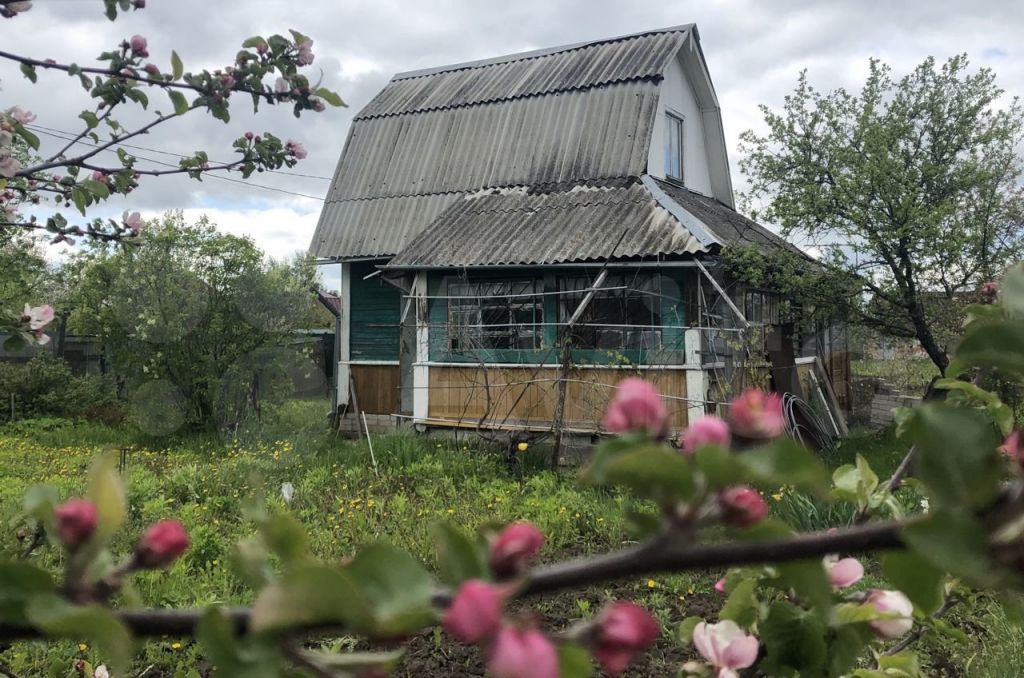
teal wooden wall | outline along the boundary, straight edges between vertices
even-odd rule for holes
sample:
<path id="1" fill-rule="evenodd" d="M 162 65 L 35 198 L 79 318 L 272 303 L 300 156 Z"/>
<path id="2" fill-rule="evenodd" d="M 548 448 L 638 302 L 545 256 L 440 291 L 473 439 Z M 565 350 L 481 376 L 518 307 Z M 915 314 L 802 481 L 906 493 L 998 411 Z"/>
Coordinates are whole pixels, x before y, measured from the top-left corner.
<path id="1" fill-rule="evenodd" d="M 355 361 L 397 361 L 399 357 L 400 335 L 399 325 L 401 308 L 401 293 L 397 288 L 382 282 L 378 276 L 366 280 L 362 279 L 376 270 L 374 262 L 353 262 L 351 266 L 350 285 L 351 326 L 350 331 L 350 360 Z"/>
<path id="2" fill-rule="evenodd" d="M 612 351 L 599 349 L 574 349 L 571 360 L 577 364 L 613 365 L 617 364 L 656 365 L 685 363 L 684 337 L 686 322 L 686 269 L 679 267 L 667 267 L 662 269 L 643 269 L 645 273 L 661 275 L 664 287 L 661 298 L 662 328 L 661 347 L 657 349 Z M 558 319 L 558 295 L 543 296 L 544 316 L 544 333 L 541 348 L 532 350 L 514 349 L 477 349 L 471 352 L 451 351 L 447 328 L 449 317 L 446 299 L 431 299 L 429 306 L 430 340 L 430 360 L 440 362 L 483 362 L 493 363 L 552 364 L 560 362 L 560 353 L 556 345 L 559 328 L 555 324 Z M 591 277 L 597 276 L 597 268 L 581 268 L 577 270 L 569 268 L 545 271 L 512 272 L 489 274 L 480 278 L 500 280 L 534 279 L 543 280 L 543 292 L 557 291 L 557 277 L 587 274 Z M 428 281 L 428 296 L 441 297 L 447 295 L 447 281 L 455 277 L 441 272 L 431 272 Z"/>

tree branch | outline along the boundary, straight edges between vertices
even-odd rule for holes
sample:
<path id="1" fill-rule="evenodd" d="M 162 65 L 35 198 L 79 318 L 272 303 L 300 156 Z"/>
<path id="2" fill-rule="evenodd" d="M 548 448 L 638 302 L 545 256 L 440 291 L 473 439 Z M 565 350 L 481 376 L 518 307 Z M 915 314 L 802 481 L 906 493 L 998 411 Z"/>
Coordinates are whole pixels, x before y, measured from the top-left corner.
<path id="1" fill-rule="evenodd" d="M 581 587 L 609 580 L 699 569 L 782 562 L 818 558 L 834 553 L 860 553 L 904 548 L 900 531 L 915 519 L 904 521 L 888 521 L 852 527 L 830 532 L 816 532 L 780 539 L 662 547 L 662 539 L 596 557 L 564 562 L 536 569 L 519 590 L 519 596 L 530 596 Z M 205 610 L 194 609 L 126 609 L 115 612 L 118 617 L 137 637 L 180 636 L 192 635 Z M 42 633 L 34 627 L 0 622 L 0 641 L 43 637 Z M 250 631 L 251 608 L 235 607 L 222 609 L 237 634 L 246 634 Z M 288 630 L 294 632 L 337 631 L 337 624 L 319 625 Z M 435 594 L 434 601 L 440 608 L 451 601 L 451 592 L 442 590 Z"/>

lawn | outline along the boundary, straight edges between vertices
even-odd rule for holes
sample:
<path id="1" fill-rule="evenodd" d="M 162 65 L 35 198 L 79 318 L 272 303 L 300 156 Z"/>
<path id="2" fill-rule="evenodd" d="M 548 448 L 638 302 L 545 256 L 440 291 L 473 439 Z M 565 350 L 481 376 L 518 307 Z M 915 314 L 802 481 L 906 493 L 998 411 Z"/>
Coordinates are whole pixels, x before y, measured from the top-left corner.
<path id="1" fill-rule="evenodd" d="M 623 517 L 625 498 L 578 486 L 571 471 L 555 474 L 542 468 L 547 450 L 527 449 L 510 468 L 503 455 L 472 436 L 452 441 L 399 433 L 374 439 L 378 473 L 374 472 L 366 443 L 339 440 L 319 429 L 322 404 L 294 402 L 259 429 L 231 440 L 213 435 L 171 439 L 143 439 L 126 430 L 60 420 L 23 421 L 0 430 L 0 509 L 6 517 L 18 512 L 26 488 L 38 483 L 54 484 L 64 497 L 82 493 L 90 459 L 108 448 L 125 448 L 130 520 L 116 547 L 128 553 L 133 535 L 158 518 L 177 516 L 186 524 L 194 543 L 188 554 L 167 572 L 147 573 L 134 578 L 134 590 L 118 603 L 138 602 L 159 607 L 251 602 L 253 594 L 232 571 L 232 544 L 255 531 L 243 517 L 245 505 L 256 492 L 264 492 L 271 506 L 292 512 L 307 528 L 314 553 L 329 561 L 351 555 L 361 545 L 380 540 L 402 545 L 428 565 L 432 560 L 431 523 L 445 519 L 472 530 L 489 521 L 531 520 L 549 536 L 543 553 L 547 561 L 615 548 L 630 543 L 630 530 Z M 654 611 L 666 630 L 657 648 L 632 675 L 673 675 L 690 653 L 670 639 L 675 626 L 688 615 L 712 616 L 721 599 L 711 586 L 722 572 L 700 572 L 609 584 L 538 601 L 535 608 L 554 628 L 593 614 L 608 597 L 633 597 Z M 962 640 L 926 636 L 922 642 L 929 675 L 1016 676 L 1024 662 L 1024 636 L 988 596 L 983 594 L 954 608 L 948 619 L 967 634 Z M 478 656 L 435 632 L 415 638 L 397 676 L 482 675 Z M 69 643 L 49 645 L 19 643 L 6 650 L 1 659 L 20 675 L 73 676 L 75 660 L 104 661 L 91 647 Z M 198 676 L 207 671 L 198 647 L 185 638 L 164 638 L 141 647 L 133 676 Z M 851 512 L 781 489 L 772 495 L 773 511 L 802 529 L 823 528 L 848 522 Z M 887 436 L 857 436 L 844 443 L 827 463 L 834 466 L 849 461 L 857 450 L 867 456 L 881 476 L 894 467 L 902 453 Z M 5 550 L 19 546 L 12 529 L 1 537 Z M 289 506 L 280 492 L 282 482 L 295 486 Z M 51 549 L 38 556 L 58 569 L 57 554 Z M 919 499 L 908 490 L 900 498 L 911 509 Z M 332 648 L 356 644 L 353 638 L 332 640 Z M 878 582 L 870 565 L 866 585 Z"/>

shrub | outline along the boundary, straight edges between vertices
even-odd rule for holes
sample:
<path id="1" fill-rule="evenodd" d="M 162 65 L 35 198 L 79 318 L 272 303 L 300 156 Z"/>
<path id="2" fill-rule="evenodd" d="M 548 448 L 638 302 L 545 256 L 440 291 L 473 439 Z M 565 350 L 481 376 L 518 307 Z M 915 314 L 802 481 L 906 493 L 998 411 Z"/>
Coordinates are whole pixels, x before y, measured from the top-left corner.
<path id="1" fill-rule="evenodd" d="M 0 400 L 4 404 L 0 411 L 0 421 L 42 417 L 65 417 L 95 420 L 110 424 L 119 423 L 121 415 L 114 386 L 109 379 L 93 375 L 77 376 L 72 373 L 67 363 L 48 354 L 38 354 L 25 364 L 7 363 L 0 364 Z"/>

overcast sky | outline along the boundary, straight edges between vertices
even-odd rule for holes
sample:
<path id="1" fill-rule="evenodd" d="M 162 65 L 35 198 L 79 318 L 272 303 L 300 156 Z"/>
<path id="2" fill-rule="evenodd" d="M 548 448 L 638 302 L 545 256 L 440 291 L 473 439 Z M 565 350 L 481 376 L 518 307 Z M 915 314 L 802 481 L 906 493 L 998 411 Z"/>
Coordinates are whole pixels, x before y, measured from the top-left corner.
<path id="1" fill-rule="evenodd" d="M 129 197 L 119 196 L 96 216 L 118 214 L 124 209 L 140 210 L 147 216 L 182 208 L 190 215 L 207 214 L 226 231 L 250 235 L 274 257 L 306 249 L 352 117 L 397 72 L 694 22 L 699 26 L 703 49 L 720 99 L 736 188 L 745 183 L 737 168 L 739 133 L 760 123 L 759 103 L 778 109 L 804 67 L 817 89 L 860 86 L 870 57 L 882 58 L 901 75 L 930 54 L 940 58 L 967 51 L 974 65 L 993 67 L 1008 95 L 1024 95 L 1024 1 L 873 0 L 724 0 L 720 1 L 524 0 L 501 2 L 470 0 L 148 0 L 146 10 L 126 14 L 113 24 L 103 16 L 101 0 L 35 0 L 35 9 L 13 20 L 0 20 L 0 50 L 85 65 L 123 39 L 138 33 L 148 39 L 151 59 L 168 67 L 171 48 L 179 52 L 187 70 L 229 65 L 242 40 L 252 35 L 298 30 L 314 38 L 314 74 L 322 72 L 324 84 L 338 92 L 349 106 L 295 119 L 287 108 L 267 109 L 255 119 L 241 98 L 232 106 L 232 121 L 227 125 L 195 112 L 135 141 L 150 151 L 131 149 L 140 156 L 176 162 L 171 154 L 207 149 L 213 159 L 231 158 L 230 142 L 246 130 L 267 131 L 303 142 L 310 156 L 291 171 L 307 175 L 261 174 L 246 186 L 210 178 L 201 183 L 182 178 L 151 179 Z M 90 103 L 85 93 L 67 76 L 41 72 L 38 84 L 30 85 L 11 61 L 0 61 L 0 109 L 18 104 L 38 114 L 37 125 L 64 132 L 80 130 L 77 114 Z M 152 93 L 155 108 L 169 109 L 158 92 Z M 46 150 L 61 142 L 41 134 Z"/>

